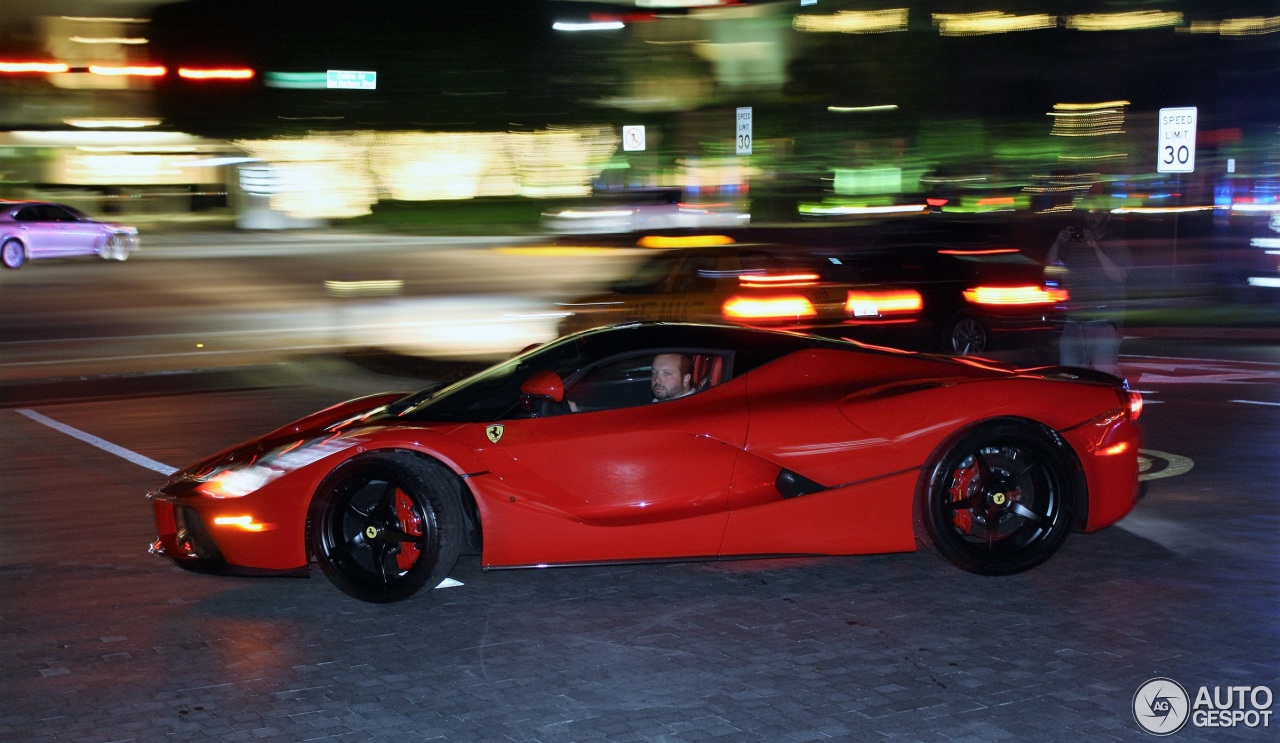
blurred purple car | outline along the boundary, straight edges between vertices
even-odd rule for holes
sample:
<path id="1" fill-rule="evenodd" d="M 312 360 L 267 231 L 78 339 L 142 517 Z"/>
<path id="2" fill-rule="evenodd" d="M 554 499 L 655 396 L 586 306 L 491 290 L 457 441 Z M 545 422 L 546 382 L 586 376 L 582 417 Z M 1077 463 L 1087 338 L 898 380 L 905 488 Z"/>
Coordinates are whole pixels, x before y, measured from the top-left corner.
<path id="1" fill-rule="evenodd" d="M 23 201 L 0 201 L 0 259 L 6 268 L 17 269 L 27 261 L 36 259 L 94 255 L 107 259 L 123 261 L 139 248 L 138 233 L 135 227 L 97 221 L 73 207 L 49 202 Z"/>

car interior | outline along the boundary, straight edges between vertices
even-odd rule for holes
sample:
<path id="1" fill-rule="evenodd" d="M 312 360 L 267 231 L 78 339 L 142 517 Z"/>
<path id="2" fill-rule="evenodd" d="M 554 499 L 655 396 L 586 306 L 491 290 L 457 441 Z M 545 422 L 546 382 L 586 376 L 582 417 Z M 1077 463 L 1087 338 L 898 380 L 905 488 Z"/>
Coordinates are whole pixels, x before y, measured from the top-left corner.
<path id="1" fill-rule="evenodd" d="M 576 377 L 565 382 L 564 402 L 558 403 L 548 400 L 526 400 L 522 406 L 531 418 L 575 412 L 591 412 L 646 405 L 654 402 L 650 386 L 653 356 L 663 350 L 646 350 L 605 361 L 591 367 Z M 693 353 L 679 349 L 671 352 L 686 353 L 693 357 L 693 384 L 698 393 L 720 384 L 728 378 L 729 353 L 704 351 Z"/>

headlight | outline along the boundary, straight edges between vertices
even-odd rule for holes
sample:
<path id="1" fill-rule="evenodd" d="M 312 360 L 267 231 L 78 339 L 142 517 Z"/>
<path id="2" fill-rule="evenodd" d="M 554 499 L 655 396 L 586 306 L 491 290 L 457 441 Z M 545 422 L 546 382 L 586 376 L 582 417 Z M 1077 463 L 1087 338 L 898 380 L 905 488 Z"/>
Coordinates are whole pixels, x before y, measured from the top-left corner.
<path id="1" fill-rule="evenodd" d="M 289 473 L 302 468 L 345 448 L 345 444 L 333 439 L 326 439 L 307 442 L 296 442 L 275 449 L 251 460 L 242 462 L 230 461 L 224 464 L 214 463 L 199 472 L 191 478 L 200 483 L 194 490 L 209 497 L 222 499 L 242 497 L 261 489 L 273 481 Z"/>

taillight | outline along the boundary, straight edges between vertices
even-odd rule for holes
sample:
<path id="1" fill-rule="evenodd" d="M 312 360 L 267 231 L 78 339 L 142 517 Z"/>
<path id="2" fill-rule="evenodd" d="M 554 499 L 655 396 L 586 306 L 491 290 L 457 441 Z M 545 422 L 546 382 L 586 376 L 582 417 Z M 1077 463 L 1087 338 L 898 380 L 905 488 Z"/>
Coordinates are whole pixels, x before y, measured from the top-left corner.
<path id="1" fill-rule="evenodd" d="M 813 305 L 807 298 L 800 296 L 782 296 L 758 298 L 751 297 L 733 296 L 722 305 L 723 316 L 732 319 L 777 320 L 797 319 L 813 317 L 817 314 Z"/>
<path id="2" fill-rule="evenodd" d="M 1144 405 L 1143 399 L 1140 392 L 1133 390 L 1126 390 L 1128 398 L 1128 413 L 1131 421 L 1137 421 L 1140 417 L 1142 413 Z"/>
<path id="3" fill-rule="evenodd" d="M 764 287 L 795 286 L 813 286 L 820 278 L 818 274 L 809 272 L 797 272 L 785 274 L 743 274 L 739 276 L 739 282 L 742 286 L 759 288 Z"/>
<path id="4" fill-rule="evenodd" d="M 848 315 L 855 317 L 870 317 L 920 312 L 923 305 L 921 294 L 913 290 L 888 290 L 884 291 L 848 291 L 845 308 Z"/>
<path id="5" fill-rule="evenodd" d="M 979 305 L 1019 306 L 1034 305 L 1051 305 L 1063 302 L 1068 298 L 1065 290 L 1033 285 L 1024 286 L 977 286 L 964 291 L 963 295 L 968 302 Z"/>

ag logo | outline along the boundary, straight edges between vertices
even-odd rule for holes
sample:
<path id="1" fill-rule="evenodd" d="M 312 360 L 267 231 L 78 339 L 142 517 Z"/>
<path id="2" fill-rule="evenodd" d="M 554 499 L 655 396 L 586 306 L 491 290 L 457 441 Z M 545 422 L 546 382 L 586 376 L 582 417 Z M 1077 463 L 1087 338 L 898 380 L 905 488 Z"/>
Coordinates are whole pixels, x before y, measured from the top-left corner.
<path id="1" fill-rule="evenodd" d="M 504 426 L 500 424 L 495 424 L 487 427 L 485 430 L 486 435 L 490 442 L 496 444 L 502 438 L 504 431 Z"/>
<path id="2" fill-rule="evenodd" d="M 1167 678 L 1160 677 L 1149 680 L 1139 687 L 1133 698 L 1132 706 L 1135 720 L 1142 729 L 1154 735 L 1161 736 L 1169 735 L 1177 732 L 1186 724 L 1190 712 L 1189 697 L 1185 689 L 1177 682 Z"/>

